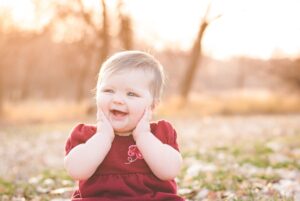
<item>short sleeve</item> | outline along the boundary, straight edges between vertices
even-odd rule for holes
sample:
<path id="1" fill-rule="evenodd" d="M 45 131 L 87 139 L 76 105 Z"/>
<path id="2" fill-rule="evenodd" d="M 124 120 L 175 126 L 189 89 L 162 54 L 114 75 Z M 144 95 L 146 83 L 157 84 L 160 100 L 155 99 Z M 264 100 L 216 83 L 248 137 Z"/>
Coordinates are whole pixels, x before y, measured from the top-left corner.
<path id="1" fill-rule="evenodd" d="M 73 128 L 66 142 L 65 149 L 65 155 L 66 155 L 76 146 L 80 144 L 84 143 L 91 137 L 96 133 L 96 127 L 94 126 L 82 124 L 79 124 Z"/>
<path id="2" fill-rule="evenodd" d="M 162 120 L 155 123 L 151 123 L 151 131 L 162 143 L 167 144 L 171 146 L 178 151 L 179 151 L 179 147 L 177 141 L 177 135 L 176 131 L 170 123 L 164 120 Z"/>

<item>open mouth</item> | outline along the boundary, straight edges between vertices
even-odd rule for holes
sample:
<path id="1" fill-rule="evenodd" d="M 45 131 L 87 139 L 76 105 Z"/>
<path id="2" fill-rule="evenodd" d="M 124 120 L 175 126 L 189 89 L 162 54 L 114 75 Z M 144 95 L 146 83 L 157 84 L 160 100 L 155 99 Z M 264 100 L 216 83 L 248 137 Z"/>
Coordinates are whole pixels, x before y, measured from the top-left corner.
<path id="1" fill-rule="evenodd" d="M 125 117 L 128 113 L 129 112 L 124 112 L 119 110 L 113 109 L 109 111 L 113 114 L 113 116 L 116 118 L 120 118 Z"/>

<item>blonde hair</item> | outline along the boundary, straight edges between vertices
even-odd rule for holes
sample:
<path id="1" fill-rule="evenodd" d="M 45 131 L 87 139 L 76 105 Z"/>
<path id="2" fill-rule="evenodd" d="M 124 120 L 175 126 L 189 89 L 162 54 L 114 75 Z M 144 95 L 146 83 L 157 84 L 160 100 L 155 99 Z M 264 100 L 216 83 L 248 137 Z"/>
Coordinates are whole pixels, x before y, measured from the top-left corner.
<path id="1" fill-rule="evenodd" d="M 99 91 L 99 87 L 103 78 L 103 77 L 112 75 L 114 73 L 123 71 L 128 70 L 142 70 L 153 77 L 150 81 L 150 91 L 152 94 L 154 101 L 159 101 L 161 97 L 165 81 L 165 77 L 163 67 L 158 60 L 151 55 L 145 52 L 140 51 L 136 51 L 130 50 L 132 51 L 124 51 L 116 53 L 109 58 L 103 63 L 99 72 L 97 85 L 96 98 L 99 102 L 99 96 L 98 98 Z"/>

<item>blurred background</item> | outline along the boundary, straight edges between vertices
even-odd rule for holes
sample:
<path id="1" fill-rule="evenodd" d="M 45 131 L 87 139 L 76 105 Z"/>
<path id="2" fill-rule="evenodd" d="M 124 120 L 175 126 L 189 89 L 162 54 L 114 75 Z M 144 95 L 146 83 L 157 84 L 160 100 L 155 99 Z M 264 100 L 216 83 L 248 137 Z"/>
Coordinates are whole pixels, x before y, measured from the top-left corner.
<path id="1" fill-rule="evenodd" d="M 98 71 L 102 62 L 116 51 L 132 49 L 144 50 L 151 53 L 161 61 L 167 71 L 168 81 L 163 100 L 169 107 L 161 107 L 161 113 L 178 112 L 174 108 L 185 108 L 187 113 L 208 114 L 290 113 L 300 111 L 299 91 L 300 85 L 300 33 L 299 12 L 300 4 L 297 0 L 279 1 L 246 1 L 230 0 L 226 1 L 168 0 L 163 1 L 113 0 L 108 1 L 86 0 L 63 1 L 29 0 L 0 0 L 0 53 L 1 57 L 0 66 L 1 73 L 0 96 L 1 117 L 9 121 L 67 118 L 94 113 L 94 90 Z"/>
<path id="2" fill-rule="evenodd" d="M 155 115 L 155 119 L 164 118 L 172 122 L 178 133 L 178 139 L 185 162 L 178 178 L 179 194 L 189 200 L 300 200 L 300 38 L 300 1 L 294 0 L 111 0 L 0 0 L 0 200 L 22 201 L 27 200 L 40 200 L 65 201 L 69 199 L 74 189 L 75 183 L 67 174 L 63 168 L 64 146 L 71 129 L 79 122 L 95 123 L 95 89 L 98 72 L 102 62 L 115 52 L 125 50 L 142 50 L 150 53 L 163 63 L 167 76 L 167 82 L 162 101 Z"/>

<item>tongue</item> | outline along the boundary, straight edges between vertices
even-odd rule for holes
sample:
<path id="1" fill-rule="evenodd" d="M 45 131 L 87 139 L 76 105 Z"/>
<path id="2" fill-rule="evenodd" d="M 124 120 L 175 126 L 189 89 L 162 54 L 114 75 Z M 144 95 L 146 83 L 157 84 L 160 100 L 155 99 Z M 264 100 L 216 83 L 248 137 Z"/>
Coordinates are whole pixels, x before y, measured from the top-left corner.
<path id="1" fill-rule="evenodd" d="M 114 110 L 113 112 L 114 116 L 118 117 L 122 117 L 126 115 L 126 113 L 119 111 Z"/>

